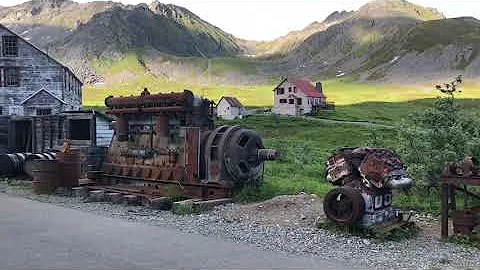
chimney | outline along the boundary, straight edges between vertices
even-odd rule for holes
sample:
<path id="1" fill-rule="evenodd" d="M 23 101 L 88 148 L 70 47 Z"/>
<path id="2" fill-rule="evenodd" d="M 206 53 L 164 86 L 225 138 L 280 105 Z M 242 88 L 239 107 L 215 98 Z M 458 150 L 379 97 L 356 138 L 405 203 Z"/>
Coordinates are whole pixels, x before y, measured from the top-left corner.
<path id="1" fill-rule="evenodd" d="M 317 90 L 321 92 L 323 92 L 322 83 L 321 82 L 317 82 L 315 87 L 316 89 Z"/>

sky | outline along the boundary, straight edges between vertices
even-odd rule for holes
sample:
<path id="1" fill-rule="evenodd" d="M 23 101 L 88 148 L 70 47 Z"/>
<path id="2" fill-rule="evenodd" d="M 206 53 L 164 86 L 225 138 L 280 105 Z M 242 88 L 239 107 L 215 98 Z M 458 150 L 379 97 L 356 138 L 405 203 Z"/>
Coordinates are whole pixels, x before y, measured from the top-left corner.
<path id="1" fill-rule="evenodd" d="M 270 40 L 286 34 L 290 31 L 302 29 L 314 21 L 321 21 L 334 11 L 349 10 L 355 10 L 369 1 L 367 0 L 287 0 L 208 0 L 204 1 L 198 0 L 159 0 L 163 3 L 170 3 L 185 7 L 202 18 L 239 38 L 254 40 Z M 449 0 L 445 1 L 429 0 L 411 0 L 410 2 L 429 7 L 434 7 L 448 17 L 472 16 L 480 19 L 480 0 Z M 0 5 L 7 6 L 18 4 L 27 0 L 0 0 Z M 150 2 L 154 0 L 113 0 L 127 4 L 137 4 L 141 2 Z M 90 2 L 87 0 L 73 0 L 77 2 Z"/>

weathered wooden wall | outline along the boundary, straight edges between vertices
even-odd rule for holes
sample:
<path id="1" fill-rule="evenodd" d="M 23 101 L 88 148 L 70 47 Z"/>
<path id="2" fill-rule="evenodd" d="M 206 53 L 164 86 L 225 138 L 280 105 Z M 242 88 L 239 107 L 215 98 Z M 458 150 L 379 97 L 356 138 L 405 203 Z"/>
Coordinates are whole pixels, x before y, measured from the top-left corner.
<path id="1" fill-rule="evenodd" d="M 81 108 L 81 82 L 75 78 L 70 70 L 36 48 L 26 41 L 18 37 L 18 56 L 4 56 L 2 48 L 3 44 L 0 40 L 0 76 L 3 72 L 3 70 L 9 67 L 15 67 L 19 69 L 19 86 L 6 86 L 0 77 L 0 100 L 1 114 L 5 115 L 9 115 L 9 107 L 16 106 L 22 107 L 25 115 L 36 115 L 36 108 L 51 108 L 53 113 L 66 110 L 77 110 Z M 41 90 L 42 89 L 46 90 L 41 97 L 30 100 L 23 104 L 27 98 Z M 12 36 L 12 33 L 0 24 L 0 36 Z"/>
<path id="2" fill-rule="evenodd" d="M 96 117 L 96 145 L 99 146 L 107 147 L 109 146 L 114 133 L 114 132 L 111 121 L 102 117 Z"/>
<path id="3" fill-rule="evenodd" d="M 8 125 L 9 117 L 5 116 L 0 116 L 0 154 L 3 154 L 8 152 Z"/>

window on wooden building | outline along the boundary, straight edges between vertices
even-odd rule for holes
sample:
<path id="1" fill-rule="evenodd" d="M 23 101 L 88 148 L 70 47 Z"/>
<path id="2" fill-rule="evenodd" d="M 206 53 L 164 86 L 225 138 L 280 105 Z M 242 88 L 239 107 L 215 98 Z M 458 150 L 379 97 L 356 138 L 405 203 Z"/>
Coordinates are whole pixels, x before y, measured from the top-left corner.
<path id="1" fill-rule="evenodd" d="M 17 68 L 5 68 L 4 71 L 4 77 L 3 81 L 5 86 L 10 87 L 20 86 L 20 82 L 19 69 Z"/>
<path id="2" fill-rule="evenodd" d="M 289 99 L 289 104 L 294 104 L 294 99 Z"/>
<path id="3" fill-rule="evenodd" d="M 50 115 L 52 111 L 52 109 L 50 108 L 36 108 L 36 115 Z"/>
<path id="4" fill-rule="evenodd" d="M 74 140 L 90 140 L 90 119 L 71 119 L 69 122 L 69 139 Z"/>
<path id="5" fill-rule="evenodd" d="M 2 39 L 3 56 L 18 56 L 18 40 L 16 36 L 3 36 Z"/>
<path id="6" fill-rule="evenodd" d="M 302 99 L 301 98 L 297 98 L 297 103 L 298 105 L 302 105 Z"/>
<path id="7" fill-rule="evenodd" d="M 280 101 L 279 99 L 280 103 L 287 103 L 287 100 L 285 99 L 280 99 Z"/>
<path id="8" fill-rule="evenodd" d="M 292 87 L 289 87 L 288 90 L 290 92 L 292 92 Z"/>
<path id="9" fill-rule="evenodd" d="M 0 115 L 3 115 L 3 107 L 0 106 Z"/>

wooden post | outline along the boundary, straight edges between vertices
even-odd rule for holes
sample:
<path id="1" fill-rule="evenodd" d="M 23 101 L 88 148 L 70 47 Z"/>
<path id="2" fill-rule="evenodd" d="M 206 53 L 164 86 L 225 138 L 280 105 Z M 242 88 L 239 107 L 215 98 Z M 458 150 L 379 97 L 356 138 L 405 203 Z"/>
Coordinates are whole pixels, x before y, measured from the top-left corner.
<path id="1" fill-rule="evenodd" d="M 454 185 L 448 185 L 449 187 L 449 191 L 450 205 L 450 209 L 454 211 L 456 210 L 456 186 Z"/>
<path id="2" fill-rule="evenodd" d="M 445 183 L 442 183 L 441 186 L 441 234 L 442 238 L 448 237 L 448 222 L 449 202 L 449 185 Z"/>

